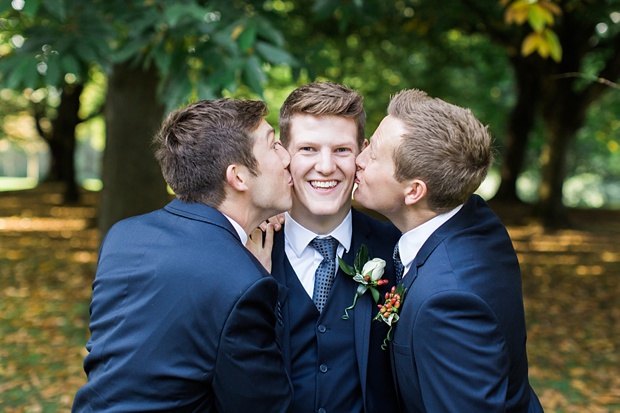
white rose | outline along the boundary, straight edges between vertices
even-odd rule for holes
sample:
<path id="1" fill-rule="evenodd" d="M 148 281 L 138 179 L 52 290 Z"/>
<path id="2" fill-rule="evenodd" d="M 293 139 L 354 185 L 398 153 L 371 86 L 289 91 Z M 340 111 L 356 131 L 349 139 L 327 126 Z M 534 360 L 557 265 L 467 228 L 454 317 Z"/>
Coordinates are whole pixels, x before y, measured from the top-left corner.
<path id="1" fill-rule="evenodd" d="M 374 258 L 366 263 L 363 267 L 362 272 L 363 276 L 370 276 L 370 281 L 377 281 L 383 276 L 386 263 L 383 259 L 378 258 Z"/>

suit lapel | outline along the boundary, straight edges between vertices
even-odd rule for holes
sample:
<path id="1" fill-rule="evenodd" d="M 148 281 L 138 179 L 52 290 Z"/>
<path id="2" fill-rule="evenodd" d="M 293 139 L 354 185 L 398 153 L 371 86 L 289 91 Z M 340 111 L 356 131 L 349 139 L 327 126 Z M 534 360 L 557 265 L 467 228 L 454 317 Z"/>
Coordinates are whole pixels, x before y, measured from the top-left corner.
<path id="1" fill-rule="evenodd" d="M 480 198 L 476 195 L 472 195 L 458 213 L 452 217 L 435 231 L 426 241 L 416 256 L 409 271 L 405 275 L 402 282 L 404 287 L 408 290 L 418 276 L 418 269 L 423 266 L 430 255 L 445 238 L 462 228 L 466 227 L 473 218 L 472 215 L 475 205 Z"/>
<path id="2" fill-rule="evenodd" d="M 373 302 L 371 294 L 368 290 L 356 303 L 354 321 L 355 343 L 358 367 L 360 374 L 360 379 L 362 390 L 362 394 L 365 406 L 367 387 L 367 374 L 370 340 L 370 334 Z M 358 211 L 352 209 L 352 239 L 350 251 L 342 258 L 348 265 L 353 266 L 356 253 L 363 243 L 369 245 L 368 239 L 369 233 L 368 225 L 361 218 Z M 341 276 L 351 277 L 341 271 Z M 352 291 L 351 300 L 354 298 L 355 290 Z"/>
<path id="3" fill-rule="evenodd" d="M 291 370 L 291 357 L 290 328 L 289 303 L 287 299 L 289 291 L 286 281 L 287 273 L 293 271 L 291 266 L 287 261 L 284 245 L 284 230 L 282 229 L 274 235 L 274 242 L 272 256 L 272 275 L 278 283 L 278 301 L 276 311 L 277 322 L 276 325 L 276 336 L 281 348 L 285 364 L 289 373 Z"/>

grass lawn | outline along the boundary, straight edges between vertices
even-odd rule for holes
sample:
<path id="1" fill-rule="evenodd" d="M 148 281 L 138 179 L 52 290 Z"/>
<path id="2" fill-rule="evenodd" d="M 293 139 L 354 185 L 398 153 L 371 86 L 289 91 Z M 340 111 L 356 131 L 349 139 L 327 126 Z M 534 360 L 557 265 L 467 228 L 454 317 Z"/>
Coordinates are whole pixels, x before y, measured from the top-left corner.
<path id="1" fill-rule="evenodd" d="M 95 224 L 98 193 L 84 191 L 80 206 L 63 206 L 60 187 L 46 183 L 34 189 L 0 192 L 0 370 L 0 412 L 69 412 L 75 392 L 86 381 L 82 366 L 88 334 L 88 307 L 96 265 L 99 237 Z M 527 219 L 522 208 L 490 204 L 506 222 L 522 265 L 524 296 L 528 326 L 528 350 L 531 382 L 547 412 L 596 413 L 620 412 L 620 216 L 620 211 L 570 211 L 576 225 L 574 229 L 549 233 Z"/>

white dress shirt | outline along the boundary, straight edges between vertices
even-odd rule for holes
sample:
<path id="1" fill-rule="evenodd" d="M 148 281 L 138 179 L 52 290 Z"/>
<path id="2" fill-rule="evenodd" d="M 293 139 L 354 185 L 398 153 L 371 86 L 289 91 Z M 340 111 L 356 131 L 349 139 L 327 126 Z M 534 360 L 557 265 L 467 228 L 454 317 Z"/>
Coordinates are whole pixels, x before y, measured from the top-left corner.
<path id="1" fill-rule="evenodd" d="M 455 215 L 461 209 L 463 205 L 459 205 L 448 213 L 441 214 L 434 217 L 428 221 L 402 235 L 398 242 L 400 258 L 404 268 L 403 273 L 403 277 L 407 274 L 418 252 L 430 236 L 442 225 Z"/>
<path id="2" fill-rule="evenodd" d="M 352 232 L 352 215 L 350 210 L 342 223 L 329 234 L 320 236 L 302 226 L 291 217 L 288 212 L 285 215 L 285 224 L 284 228 L 285 244 L 285 252 L 291 265 L 308 295 L 312 298 L 314 287 L 315 272 L 323 259 L 322 255 L 313 247 L 309 244 L 315 237 L 324 238 L 330 235 L 338 241 L 337 256 L 341 258 L 345 252 L 348 252 L 351 246 Z"/>
<path id="3" fill-rule="evenodd" d="M 247 242 L 248 238 L 248 236 L 243 229 L 240 224 L 239 224 L 233 219 L 225 214 L 223 214 L 229 221 L 232 225 L 238 234 L 240 238 L 243 245 L 245 246 Z"/>

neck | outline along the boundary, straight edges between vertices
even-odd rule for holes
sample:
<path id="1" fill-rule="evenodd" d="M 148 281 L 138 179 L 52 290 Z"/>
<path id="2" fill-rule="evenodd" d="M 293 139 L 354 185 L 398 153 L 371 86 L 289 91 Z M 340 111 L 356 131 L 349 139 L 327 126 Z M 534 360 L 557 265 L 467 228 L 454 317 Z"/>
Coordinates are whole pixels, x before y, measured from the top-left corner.
<path id="1" fill-rule="evenodd" d="M 294 220 L 302 226 L 318 235 L 326 235 L 330 233 L 342 223 L 351 209 L 351 205 L 348 204 L 335 214 L 331 215 L 314 215 L 306 211 L 302 211 L 296 210 L 294 207 L 288 212 Z"/>
<path id="2" fill-rule="evenodd" d="M 228 216 L 240 225 L 243 229 L 245 233 L 249 235 L 253 230 L 257 228 L 259 224 L 268 218 L 277 215 L 278 211 L 262 211 L 251 208 L 249 208 L 245 202 L 234 202 L 226 199 L 217 209 L 222 213 Z"/>
<path id="3" fill-rule="evenodd" d="M 427 222 L 438 215 L 438 214 L 429 209 L 422 208 L 418 205 L 413 205 L 405 207 L 404 209 L 392 213 L 388 212 L 384 214 L 403 234 Z"/>

